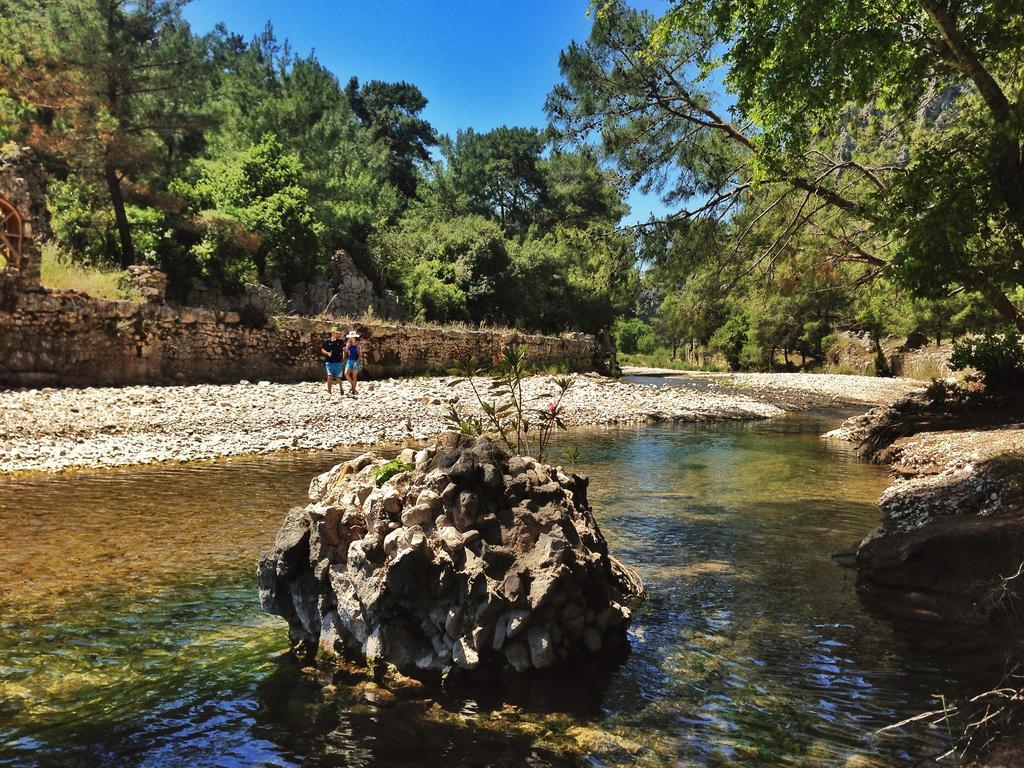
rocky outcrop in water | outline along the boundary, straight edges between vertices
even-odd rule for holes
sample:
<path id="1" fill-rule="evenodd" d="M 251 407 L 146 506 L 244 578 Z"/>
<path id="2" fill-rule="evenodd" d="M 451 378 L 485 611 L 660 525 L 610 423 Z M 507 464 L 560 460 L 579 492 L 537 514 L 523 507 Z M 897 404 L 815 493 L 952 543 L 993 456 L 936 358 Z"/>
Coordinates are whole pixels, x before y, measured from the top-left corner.
<path id="1" fill-rule="evenodd" d="M 391 663 L 404 673 L 422 676 L 459 670 L 481 677 L 498 672 L 520 673 L 551 668 L 608 648 L 625 649 L 625 631 L 631 615 L 625 597 L 642 589 L 611 556 L 587 501 L 587 479 L 524 457 L 510 457 L 485 437 L 470 439 L 446 432 L 430 449 L 404 451 L 405 468 L 378 485 L 385 461 L 371 452 L 338 466 L 311 481 L 308 507 L 293 509 L 286 518 L 273 549 L 260 560 L 258 578 L 263 609 L 288 619 L 292 644 L 300 654 L 342 655 Z"/>
<path id="2" fill-rule="evenodd" d="M 890 465 L 894 479 L 879 500 L 882 523 L 856 547 L 857 586 L 870 603 L 885 613 L 981 625 L 1000 619 L 1024 594 L 1021 571 L 1024 560 L 1024 422 L 1014 423 L 1011 411 L 941 407 L 917 397 L 851 419 L 825 437 L 855 442 L 873 461 Z"/>

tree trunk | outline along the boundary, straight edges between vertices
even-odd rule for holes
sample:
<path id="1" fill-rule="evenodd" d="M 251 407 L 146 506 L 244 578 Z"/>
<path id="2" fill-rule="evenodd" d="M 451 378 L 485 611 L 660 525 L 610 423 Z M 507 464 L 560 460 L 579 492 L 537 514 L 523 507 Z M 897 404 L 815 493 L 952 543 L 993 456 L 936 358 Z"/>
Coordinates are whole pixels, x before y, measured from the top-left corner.
<path id="1" fill-rule="evenodd" d="M 997 82 L 985 68 L 974 51 L 967 46 L 956 27 L 955 21 L 943 5 L 935 0 L 918 0 L 920 6 L 929 17 L 956 61 L 961 72 L 972 80 L 992 113 L 999 122 L 1008 121 L 1010 114 L 1010 103 Z"/>
<path id="2" fill-rule="evenodd" d="M 967 45 L 956 26 L 956 21 L 943 4 L 934 0 L 918 0 L 918 4 L 926 13 L 938 32 L 961 72 L 972 81 L 996 122 L 1005 127 L 1011 120 L 1011 104 L 998 82 L 986 68 L 975 51 Z M 1000 160 L 992 169 L 992 175 L 1010 211 L 1012 224 L 1017 228 L 1020 237 L 1024 238 L 1024 169 L 1019 148 L 1019 129 L 1015 129 L 1013 137 L 1001 135 L 996 139 L 1001 145 Z M 1020 327 L 1020 320 L 1007 317 Z M 1003 310 L 996 306 L 1000 314 L 1006 315 Z"/>
<path id="3" fill-rule="evenodd" d="M 127 268 L 135 263 L 134 249 L 122 191 L 117 170 L 113 163 L 108 161 L 105 168 L 105 175 L 117 226 L 121 250 L 119 262 L 122 268 Z"/>
<path id="4" fill-rule="evenodd" d="M 1024 312 L 1013 304 L 1007 296 L 1002 291 L 997 288 L 991 288 L 987 289 L 982 289 L 982 293 L 1002 317 L 1014 325 L 1018 331 L 1024 333 Z"/>

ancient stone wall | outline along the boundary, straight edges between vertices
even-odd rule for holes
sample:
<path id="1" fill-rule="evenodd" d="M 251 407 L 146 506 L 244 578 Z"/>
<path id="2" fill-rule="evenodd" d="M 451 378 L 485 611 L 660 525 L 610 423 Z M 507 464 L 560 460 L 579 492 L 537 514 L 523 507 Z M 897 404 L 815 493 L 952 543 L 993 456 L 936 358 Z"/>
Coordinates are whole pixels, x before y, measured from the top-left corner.
<path id="1" fill-rule="evenodd" d="M 239 313 L 125 301 L 106 301 L 71 292 L 39 292 L 11 294 L 0 310 L 0 386 L 74 386 L 224 382 L 247 380 L 297 381 L 320 378 L 323 368 L 318 346 L 332 323 L 304 318 L 283 318 L 270 327 L 258 328 L 243 324 Z M 521 343 L 536 362 L 565 363 L 577 370 L 593 370 L 607 363 L 595 338 L 581 333 L 555 337 L 372 322 L 355 324 L 363 335 L 367 377 L 372 378 L 446 370 L 467 353 L 488 359 L 507 343 Z"/>
<path id="2" fill-rule="evenodd" d="M 28 146 L 0 154 L 0 214 L 9 204 L 16 213 L 16 217 L 10 217 L 5 226 L 7 241 L 13 245 L 16 241 L 20 254 L 7 254 L 9 263 L 0 272 L 7 272 L 7 287 L 0 287 L 0 295 L 13 289 L 32 290 L 39 286 L 41 260 L 41 243 L 51 236 L 49 214 L 46 204 L 46 174 L 34 152 Z"/>
<path id="3" fill-rule="evenodd" d="M 904 336 L 887 336 L 881 340 L 882 350 L 888 360 L 893 375 L 927 381 L 931 379 L 950 376 L 953 372 L 948 366 L 953 344 L 938 345 L 919 338 L 920 345 L 915 346 Z M 866 333 L 858 334 L 840 331 L 837 335 L 837 343 L 830 352 L 831 363 L 858 374 L 871 375 L 874 369 L 875 357 L 875 344 Z"/>

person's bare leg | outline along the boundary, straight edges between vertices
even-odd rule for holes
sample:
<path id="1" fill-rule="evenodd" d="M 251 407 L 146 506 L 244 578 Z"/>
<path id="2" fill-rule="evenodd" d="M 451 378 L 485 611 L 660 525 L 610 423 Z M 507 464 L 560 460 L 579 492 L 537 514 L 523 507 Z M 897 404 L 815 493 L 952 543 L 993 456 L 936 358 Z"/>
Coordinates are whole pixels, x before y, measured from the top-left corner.
<path id="1" fill-rule="evenodd" d="M 328 395 L 330 396 L 332 392 L 332 384 L 334 380 L 332 376 L 329 373 L 327 376 L 327 387 Z"/>

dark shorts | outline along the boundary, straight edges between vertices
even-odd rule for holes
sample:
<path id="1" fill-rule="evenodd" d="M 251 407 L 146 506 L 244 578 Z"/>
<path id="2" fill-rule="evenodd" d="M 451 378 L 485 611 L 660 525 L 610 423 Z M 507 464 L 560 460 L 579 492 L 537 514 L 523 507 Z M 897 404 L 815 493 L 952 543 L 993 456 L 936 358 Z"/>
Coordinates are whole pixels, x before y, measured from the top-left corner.
<path id="1" fill-rule="evenodd" d="M 336 378 L 340 378 L 343 374 L 344 363 L 340 362 L 326 362 L 325 364 L 327 375 Z"/>

